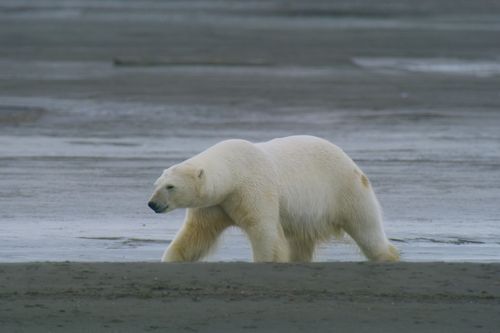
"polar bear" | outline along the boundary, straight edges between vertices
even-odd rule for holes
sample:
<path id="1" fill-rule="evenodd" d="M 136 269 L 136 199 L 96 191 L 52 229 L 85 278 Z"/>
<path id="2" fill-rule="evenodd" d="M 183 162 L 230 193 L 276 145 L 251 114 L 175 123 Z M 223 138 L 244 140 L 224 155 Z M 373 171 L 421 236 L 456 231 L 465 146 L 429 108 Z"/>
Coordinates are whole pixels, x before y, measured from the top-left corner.
<path id="1" fill-rule="evenodd" d="M 162 261 L 170 262 L 199 260 L 208 253 L 221 233 L 230 226 L 240 227 L 247 235 L 250 241 L 255 262 L 311 262 L 317 244 L 345 232 L 353 238 L 368 259 L 376 261 L 397 261 L 399 257 L 398 251 L 387 239 L 383 227 L 380 207 L 368 178 L 352 160 L 338 147 L 323 139 L 311 136 L 292 136 L 259 143 L 235 139 L 220 142 L 197 155 L 165 170 L 155 183 L 155 189 L 147 205 L 157 213 L 166 213 L 178 208 L 187 208 L 184 224 L 163 255 Z"/>

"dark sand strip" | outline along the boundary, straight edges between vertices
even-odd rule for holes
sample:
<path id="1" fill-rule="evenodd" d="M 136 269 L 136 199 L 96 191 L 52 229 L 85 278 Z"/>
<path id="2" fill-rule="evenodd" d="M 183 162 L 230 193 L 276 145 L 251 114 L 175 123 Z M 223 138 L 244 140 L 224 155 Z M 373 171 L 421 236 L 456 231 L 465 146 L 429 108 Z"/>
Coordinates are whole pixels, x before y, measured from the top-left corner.
<path id="1" fill-rule="evenodd" d="M 0 264 L 0 325 L 2 332 L 92 332 L 101 331 L 134 332 L 146 331 L 229 332 L 450 332 L 497 332 L 500 325 L 500 264 L 405 263 L 385 265 L 362 263 L 323 263 L 294 265 L 234 263 L 167 264 L 151 263 L 30 263 L 30 264 Z"/>

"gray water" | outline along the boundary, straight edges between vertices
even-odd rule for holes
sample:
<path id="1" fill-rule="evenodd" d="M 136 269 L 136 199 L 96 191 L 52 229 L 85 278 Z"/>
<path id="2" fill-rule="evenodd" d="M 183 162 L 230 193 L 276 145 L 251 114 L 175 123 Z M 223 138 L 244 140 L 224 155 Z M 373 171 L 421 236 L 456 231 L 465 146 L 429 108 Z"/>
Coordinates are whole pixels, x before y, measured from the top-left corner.
<path id="1" fill-rule="evenodd" d="M 184 211 L 156 216 L 146 205 L 154 180 L 169 166 L 190 157 L 223 139 L 240 138 L 257 141 L 295 134 L 308 134 L 323 137 L 342 147 L 370 177 L 383 208 L 386 231 L 406 261 L 500 261 L 500 65 L 497 22 L 490 17 L 499 8 L 489 8 L 480 1 L 470 8 L 452 8 L 424 1 L 417 8 L 410 2 L 381 2 L 379 8 L 364 2 L 319 2 L 311 5 L 300 2 L 235 2 L 232 8 L 221 7 L 218 1 L 199 1 L 191 3 L 125 2 L 68 2 L 48 1 L 1 2 L 0 17 L 0 261 L 157 261 L 182 224 Z M 225 232 L 217 249 L 206 260 L 251 260 L 251 251 L 245 237 L 237 228 Z M 315 260 L 326 261 L 364 260 L 356 246 L 348 238 L 321 245 Z"/>

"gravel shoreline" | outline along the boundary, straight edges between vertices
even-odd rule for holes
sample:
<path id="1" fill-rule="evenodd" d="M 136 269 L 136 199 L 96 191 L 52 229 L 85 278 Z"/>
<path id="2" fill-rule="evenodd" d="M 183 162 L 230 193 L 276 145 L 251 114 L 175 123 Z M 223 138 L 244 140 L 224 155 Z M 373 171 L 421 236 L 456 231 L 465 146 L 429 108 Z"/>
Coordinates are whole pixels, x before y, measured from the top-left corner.
<path id="1" fill-rule="evenodd" d="M 370 331 L 399 332 L 403 329 L 407 332 L 494 332 L 500 325 L 498 314 L 500 310 L 500 264 L 442 263 L 403 263 L 393 264 L 345 263 L 281 264 L 219 263 L 174 264 L 148 263 L 67 263 L 0 264 L 0 325 L 3 330 L 11 332 L 93 332 L 102 331 L 137 332 L 141 331 L 242 332 L 292 332 L 313 331 L 366 332 Z"/>

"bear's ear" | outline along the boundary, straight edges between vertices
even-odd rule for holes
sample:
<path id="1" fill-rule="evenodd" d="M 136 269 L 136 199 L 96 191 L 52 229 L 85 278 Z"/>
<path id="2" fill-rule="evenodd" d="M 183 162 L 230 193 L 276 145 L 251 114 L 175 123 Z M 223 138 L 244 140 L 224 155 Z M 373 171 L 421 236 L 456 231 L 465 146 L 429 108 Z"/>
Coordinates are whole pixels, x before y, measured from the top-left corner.
<path id="1" fill-rule="evenodd" d="M 199 179 L 203 178 L 204 174 L 205 173 L 203 168 L 199 168 L 196 170 L 196 174 L 198 178 Z"/>

